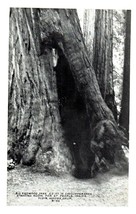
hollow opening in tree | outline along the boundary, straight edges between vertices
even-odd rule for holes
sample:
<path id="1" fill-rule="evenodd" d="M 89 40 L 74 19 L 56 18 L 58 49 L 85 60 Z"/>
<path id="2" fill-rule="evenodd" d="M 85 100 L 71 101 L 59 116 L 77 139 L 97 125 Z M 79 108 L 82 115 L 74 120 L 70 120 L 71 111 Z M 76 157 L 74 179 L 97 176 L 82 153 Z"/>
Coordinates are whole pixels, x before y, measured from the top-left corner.
<path id="1" fill-rule="evenodd" d="M 68 146 L 71 152 L 73 159 L 74 164 L 76 168 L 82 165 L 83 165 L 82 160 L 81 153 L 80 151 L 82 147 L 85 147 L 87 152 L 89 153 L 90 149 L 89 147 L 91 138 L 91 135 L 89 119 L 87 115 L 85 104 L 83 99 L 78 91 L 68 62 L 64 55 L 60 50 L 59 52 L 59 56 L 57 66 L 54 68 L 56 72 L 57 84 L 58 95 L 59 109 L 61 118 L 61 122 L 64 133 L 66 143 Z M 81 166 L 84 168 L 88 168 L 90 166 Z"/>

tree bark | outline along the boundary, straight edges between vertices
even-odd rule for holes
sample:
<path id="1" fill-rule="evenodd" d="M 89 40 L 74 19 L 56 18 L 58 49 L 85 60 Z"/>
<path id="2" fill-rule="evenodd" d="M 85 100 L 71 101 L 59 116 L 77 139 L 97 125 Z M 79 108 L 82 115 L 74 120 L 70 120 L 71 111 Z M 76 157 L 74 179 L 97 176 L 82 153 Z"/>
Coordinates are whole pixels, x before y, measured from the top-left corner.
<path id="1" fill-rule="evenodd" d="M 15 9 L 15 8 L 11 10 L 10 22 L 9 65 L 9 95 L 8 118 L 8 143 L 12 149 L 9 152 L 9 156 L 19 163 L 22 158 L 22 164 L 30 165 L 35 162 L 36 154 L 41 146 L 43 154 L 50 150 L 52 153 L 52 161 L 51 166 L 56 162 L 56 167 L 61 168 L 60 165 L 63 164 L 63 170 L 65 167 L 65 159 L 64 157 L 66 148 L 63 143 L 63 153 L 60 148 L 63 141 L 62 131 L 60 123 L 60 117 L 58 107 L 58 99 L 55 73 L 53 69 L 53 64 L 52 49 L 46 47 L 44 52 L 41 56 L 41 40 L 38 9 Z"/>
<path id="2" fill-rule="evenodd" d="M 122 150 L 121 148 L 121 144 L 126 144 L 126 140 L 123 135 L 119 130 L 113 115 L 111 111 L 103 100 L 95 74 L 94 70 L 90 62 L 88 55 L 87 49 L 85 45 L 78 18 L 76 10 L 69 10 L 57 9 L 55 10 L 50 9 L 42 11 L 42 17 L 41 21 L 43 29 L 46 32 L 48 29 L 49 35 L 47 38 L 43 38 L 45 44 L 49 39 L 52 39 L 52 44 L 56 49 L 60 49 L 62 53 L 67 60 L 71 70 L 77 88 L 81 96 L 83 97 L 90 120 L 90 125 L 92 122 L 94 128 L 92 133 L 91 150 L 89 149 L 92 159 L 88 154 L 87 149 L 88 151 L 89 146 L 82 142 L 79 149 L 81 163 L 79 167 L 81 171 L 90 169 L 95 161 L 95 157 L 93 156 L 92 151 L 96 153 L 94 142 L 100 143 L 100 141 L 104 141 L 104 145 L 101 152 L 102 156 L 109 160 L 112 159 L 112 164 L 115 160 L 115 154 L 118 149 Z M 106 154 L 108 151 L 110 151 L 108 158 Z M 94 118 L 91 118 L 93 114 Z M 101 147 L 100 145 L 96 148 Z M 79 174 L 80 177 L 80 171 Z"/>
<path id="3" fill-rule="evenodd" d="M 63 141 L 61 121 L 58 102 L 57 83 L 56 79 L 57 73 L 53 70 L 52 53 L 52 48 L 55 48 L 60 56 L 65 58 L 67 62 L 76 86 L 78 92 L 82 98 L 83 102 L 86 106 L 87 115 L 90 124 L 92 123 L 94 128 L 91 142 L 86 141 L 79 144 L 75 176 L 80 177 L 91 177 L 93 174 L 95 160 L 97 151 L 104 157 L 109 160 L 112 158 L 114 163 L 114 155 L 117 149 L 121 147 L 122 142 L 124 139 L 120 133 L 111 110 L 107 106 L 102 97 L 94 70 L 89 60 L 86 46 L 85 45 L 76 10 L 52 9 L 12 9 L 10 20 L 10 32 L 9 83 L 9 142 L 12 142 L 12 148 L 15 150 L 14 155 L 17 160 L 22 158 L 22 163 L 29 165 L 33 163 L 40 145 L 44 153 L 48 150 L 53 151 L 52 166 L 54 163 L 56 168 L 59 165 L 62 169 L 69 164 L 69 151 Z M 108 157 L 106 154 L 108 150 L 110 151 Z M 92 120 L 92 113 L 94 116 L 94 120 Z M 86 122 L 81 120 L 82 123 Z"/>
<path id="4" fill-rule="evenodd" d="M 120 126 L 121 126 L 125 128 L 127 137 L 129 138 L 129 102 L 130 84 L 130 45 L 131 27 L 131 12 L 129 9 L 126 13 L 126 28 L 125 45 L 124 63 L 123 81 L 123 90 L 122 94 L 121 111 L 119 120 Z"/>
<path id="5" fill-rule="evenodd" d="M 97 80 L 99 85 L 102 96 L 108 106 L 111 110 L 116 120 L 117 120 L 117 111 L 115 101 L 115 97 L 113 81 L 113 11 L 111 10 L 96 10 L 95 22 L 95 26 L 94 47 L 94 51 L 93 64 L 96 75 Z"/>
<path id="6" fill-rule="evenodd" d="M 76 11 L 77 10 L 65 10 L 61 9 L 53 10 L 50 9 L 43 12 L 44 13 L 43 17 L 42 24 L 44 31 L 48 30 L 50 36 L 63 52 L 66 57 L 68 61 L 75 81 L 78 89 L 82 95 L 88 108 L 88 112 L 91 116 L 92 108 L 93 110 L 97 121 L 108 119 L 115 122 L 114 116 L 103 100 L 95 74 L 94 70 L 89 60 L 86 47 L 84 43 L 84 40 L 82 35 L 78 17 Z"/>
<path id="7" fill-rule="evenodd" d="M 85 40 L 85 44 L 87 48 L 88 52 L 88 56 L 90 60 L 91 63 L 93 63 L 93 48 L 94 38 L 94 34 L 95 18 L 95 10 L 86 9 L 84 13 L 83 22 L 83 35 Z"/>

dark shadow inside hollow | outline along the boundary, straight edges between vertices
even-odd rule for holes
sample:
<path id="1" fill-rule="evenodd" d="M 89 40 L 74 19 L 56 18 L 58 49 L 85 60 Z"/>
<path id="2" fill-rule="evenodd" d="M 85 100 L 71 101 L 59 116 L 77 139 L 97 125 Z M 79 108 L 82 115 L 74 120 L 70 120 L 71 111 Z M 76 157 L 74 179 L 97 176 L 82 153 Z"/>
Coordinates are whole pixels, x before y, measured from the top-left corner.
<path id="1" fill-rule="evenodd" d="M 90 172 L 92 164 L 94 160 L 94 154 L 93 156 L 90 150 L 90 144 L 91 136 L 90 125 L 86 110 L 85 103 L 83 99 L 77 89 L 75 83 L 72 73 L 66 58 L 65 57 L 61 51 L 59 51 L 59 56 L 57 66 L 54 68 L 56 72 L 57 84 L 58 96 L 59 108 L 61 119 L 62 129 L 63 127 L 64 132 L 65 140 L 71 152 L 73 158 L 73 162 L 75 166 L 76 171 L 75 174 L 76 177 L 84 178 L 85 177 L 91 177 Z"/>

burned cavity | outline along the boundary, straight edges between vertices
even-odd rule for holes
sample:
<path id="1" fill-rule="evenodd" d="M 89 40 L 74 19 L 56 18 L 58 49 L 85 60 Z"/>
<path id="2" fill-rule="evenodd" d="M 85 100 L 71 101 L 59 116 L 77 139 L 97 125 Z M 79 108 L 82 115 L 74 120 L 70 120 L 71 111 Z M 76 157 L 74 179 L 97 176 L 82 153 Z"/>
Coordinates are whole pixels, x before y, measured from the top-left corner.
<path id="1" fill-rule="evenodd" d="M 57 85 L 58 95 L 59 109 L 61 118 L 61 122 L 64 133 L 66 143 L 70 150 L 73 158 L 73 162 L 75 166 L 76 171 L 75 169 L 74 175 L 79 178 L 90 177 L 90 166 L 92 165 L 90 162 L 94 161 L 94 155 L 93 157 L 90 151 L 90 146 L 91 135 L 89 121 L 86 110 L 85 103 L 83 99 L 78 91 L 73 77 L 72 72 L 67 61 L 67 60 L 63 54 L 59 50 L 59 56 L 58 60 L 57 65 L 54 69 L 56 72 Z M 88 157 L 85 161 L 84 157 Z"/>

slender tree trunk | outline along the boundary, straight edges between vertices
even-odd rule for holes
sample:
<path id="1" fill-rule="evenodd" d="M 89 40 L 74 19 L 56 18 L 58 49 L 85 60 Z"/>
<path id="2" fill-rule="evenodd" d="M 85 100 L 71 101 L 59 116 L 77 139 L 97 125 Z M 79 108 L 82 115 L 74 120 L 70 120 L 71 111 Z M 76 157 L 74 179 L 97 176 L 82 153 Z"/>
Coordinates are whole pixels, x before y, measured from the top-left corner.
<path id="1" fill-rule="evenodd" d="M 117 111 L 115 102 L 115 98 L 113 80 L 113 11 L 111 10 L 96 10 L 95 25 L 94 47 L 94 55 L 93 64 L 96 75 L 100 89 L 103 98 L 108 106 L 111 110 L 114 115 L 114 116 L 117 121 Z"/>
<path id="2" fill-rule="evenodd" d="M 130 84 L 130 44 L 131 26 L 131 12 L 129 9 L 126 13 L 126 29 L 125 46 L 124 64 L 123 82 L 123 91 L 122 95 L 121 110 L 120 116 L 119 120 L 120 126 L 124 127 L 127 133 L 127 137 L 129 138 L 129 102 Z"/>
<path id="3" fill-rule="evenodd" d="M 86 9 L 84 13 L 83 22 L 83 35 L 85 40 L 85 44 L 87 48 L 88 52 L 88 55 L 91 63 L 93 63 L 93 47 L 94 37 L 94 33 L 95 17 L 95 10 Z"/>

